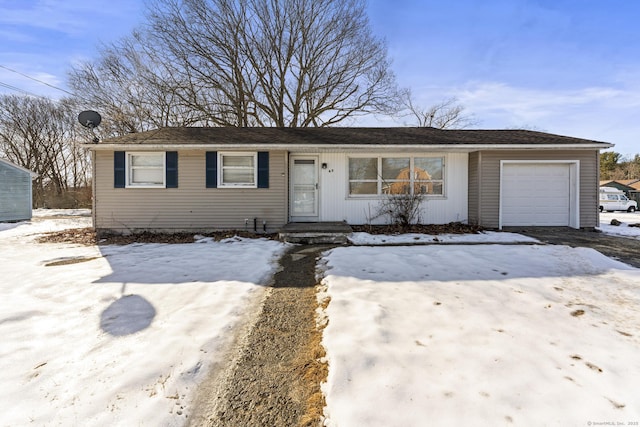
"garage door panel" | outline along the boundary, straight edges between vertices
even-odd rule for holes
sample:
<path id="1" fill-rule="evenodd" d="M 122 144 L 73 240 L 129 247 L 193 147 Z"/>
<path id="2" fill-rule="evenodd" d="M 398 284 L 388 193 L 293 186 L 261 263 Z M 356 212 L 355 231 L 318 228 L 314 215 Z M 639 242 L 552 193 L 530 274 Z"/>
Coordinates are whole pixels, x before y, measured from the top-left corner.
<path id="1" fill-rule="evenodd" d="M 503 164 L 502 195 L 502 226 L 522 226 L 526 225 L 543 226 L 568 226 L 570 214 L 570 168 L 568 164 Z"/>

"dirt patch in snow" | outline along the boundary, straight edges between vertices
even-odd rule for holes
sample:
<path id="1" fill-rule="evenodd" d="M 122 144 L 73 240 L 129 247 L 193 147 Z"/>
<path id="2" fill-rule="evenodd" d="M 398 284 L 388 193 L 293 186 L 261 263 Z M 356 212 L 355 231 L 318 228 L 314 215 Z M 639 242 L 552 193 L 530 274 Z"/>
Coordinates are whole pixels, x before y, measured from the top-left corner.
<path id="1" fill-rule="evenodd" d="M 92 227 L 65 230 L 56 232 L 45 233 L 36 240 L 40 243 L 67 243 L 85 245 L 123 245 L 135 243 L 167 243 L 174 244 L 193 243 L 200 238 L 210 238 L 216 241 L 234 237 L 278 239 L 278 233 L 257 233 L 252 231 L 236 230 L 227 230 L 202 233 L 186 232 L 164 233 L 146 232 L 134 233 L 126 235 L 120 234 L 102 234 L 98 236 Z M 402 227 L 394 225 L 368 225 L 352 226 L 353 232 L 366 232 L 372 234 L 386 234 L 419 233 L 432 235 L 445 234 L 476 234 L 483 231 L 482 227 L 465 224 L 457 222 L 447 224 L 437 225 L 421 225 L 417 224 L 406 227 Z"/>
<path id="2" fill-rule="evenodd" d="M 477 234 L 485 230 L 482 227 L 473 225 L 465 224 L 458 222 L 453 222 L 446 224 L 433 224 L 429 225 L 415 224 L 404 227 L 397 225 L 361 225 L 351 226 L 354 232 L 364 232 L 372 234 L 395 234 L 410 233 L 434 235 L 445 234 Z"/>
<path id="3" fill-rule="evenodd" d="M 36 240 L 40 243 L 67 243 L 85 245 L 123 245 L 135 243 L 163 243 L 176 244 L 193 243 L 197 240 L 204 238 L 210 238 L 216 241 L 234 237 L 261 238 L 276 239 L 278 234 L 272 233 L 256 233 L 244 231 L 220 231 L 205 233 L 182 232 L 180 233 L 159 233 L 145 232 L 127 235 L 102 235 L 98 237 L 94 229 L 90 227 L 86 228 L 72 229 L 55 232 L 45 233 Z"/>
<path id="4" fill-rule="evenodd" d="M 52 261 L 46 263 L 44 267 L 59 266 L 68 265 L 86 262 L 94 260 L 100 257 L 71 257 Z"/>
<path id="5" fill-rule="evenodd" d="M 65 243 L 78 244 L 87 246 L 91 246 L 97 244 L 96 234 L 93 228 L 89 227 L 87 228 L 77 228 L 54 232 L 45 233 L 35 240 L 39 243 Z"/>
<path id="6" fill-rule="evenodd" d="M 225 375 L 211 375 L 211 381 L 223 380 L 223 384 L 202 384 L 194 413 L 189 425 L 206 426 L 318 426 L 322 424 L 322 415 L 325 404 L 320 385 L 326 378 L 328 370 L 322 359 L 325 355 L 321 342 L 322 332 L 316 325 L 316 311 L 318 304 L 316 293 L 318 288 L 315 276 L 316 261 L 321 251 L 329 249 L 329 246 L 295 246 L 280 259 L 281 269 L 275 276 L 273 286 L 265 300 L 260 315 L 243 342 L 235 363 Z"/>

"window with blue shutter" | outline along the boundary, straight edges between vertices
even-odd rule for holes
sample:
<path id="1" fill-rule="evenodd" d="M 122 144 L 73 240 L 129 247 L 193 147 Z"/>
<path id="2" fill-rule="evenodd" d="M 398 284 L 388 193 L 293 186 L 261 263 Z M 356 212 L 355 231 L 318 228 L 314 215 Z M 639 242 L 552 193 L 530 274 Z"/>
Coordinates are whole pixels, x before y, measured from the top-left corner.
<path id="1" fill-rule="evenodd" d="M 166 153 L 166 169 L 165 167 L 166 188 L 178 188 L 178 153 L 175 151 L 170 151 Z"/>
<path id="2" fill-rule="evenodd" d="M 178 188 L 178 154 L 176 151 L 162 152 L 134 152 L 114 151 L 114 188 Z"/>
<path id="3" fill-rule="evenodd" d="M 219 153 L 215 151 L 209 151 L 205 153 L 206 184 L 206 188 L 238 188 L 242 187 L 263 188 L 269 188 L 269 152 L 225 152 Z"/>
<path id="4" fill-rule="evenodd" d="M 257 159 L 257 188 L 269 188 L 269 152 L 258 152 Z"/>
<path id="5" fill-rule="evenodd" d="M 218 157 L 216 151 L 207 151 L 206 154 L 206 188 L 217 188 L 217 178 L 218 172 L 217 167 Z"/>
<path id="6" fill-rule="evenodd" d="M 125 151 L 115 151 L 114 154 L 114 188 L 125 188 L 126 178 Z"/>

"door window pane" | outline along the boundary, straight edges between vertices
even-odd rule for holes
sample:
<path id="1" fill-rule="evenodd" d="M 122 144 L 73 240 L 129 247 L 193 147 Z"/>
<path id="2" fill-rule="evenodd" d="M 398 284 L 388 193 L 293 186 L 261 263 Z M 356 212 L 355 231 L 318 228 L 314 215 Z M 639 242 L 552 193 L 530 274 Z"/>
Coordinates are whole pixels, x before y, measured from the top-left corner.
<path id="1" fill-rule="evenodd" d="M 293 168 L 293 189 L 292 212 L 293 216 L 306 216 L 308 217 L 317 216 L 317 176 L 316 161 L 313 159 L 294 159 Z"/>

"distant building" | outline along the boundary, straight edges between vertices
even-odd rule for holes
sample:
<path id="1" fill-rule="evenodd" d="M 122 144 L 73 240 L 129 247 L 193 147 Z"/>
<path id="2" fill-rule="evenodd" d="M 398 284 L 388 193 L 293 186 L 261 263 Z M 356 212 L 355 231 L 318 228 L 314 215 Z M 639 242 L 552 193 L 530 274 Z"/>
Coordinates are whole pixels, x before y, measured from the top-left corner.
<path id="1" fill-rule="evenodd" d="M 600 181 L 600 187 L 609 187 L 614 188 L 623 192 L 629 199 L 634 200 L 640 205 L 640 179 L 628 179 L 626 180 L 610 180 Z"/>
<path id="2" fill-rule="evenodd" d="M 38 175 L 33 172 L 0 158 L 0 222 L 28 220 L 32 218 L 32 179 Z"/>

